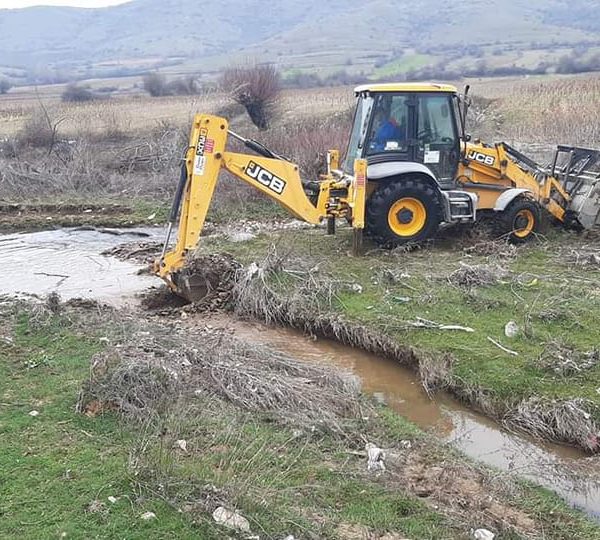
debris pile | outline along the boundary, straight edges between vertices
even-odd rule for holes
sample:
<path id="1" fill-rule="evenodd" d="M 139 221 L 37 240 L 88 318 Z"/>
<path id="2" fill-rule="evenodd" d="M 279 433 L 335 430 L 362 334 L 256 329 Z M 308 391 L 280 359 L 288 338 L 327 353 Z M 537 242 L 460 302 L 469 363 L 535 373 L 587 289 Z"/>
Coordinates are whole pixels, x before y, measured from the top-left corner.
<path id="1" fill-rule="evenodd" d="M 544 350 L 536 362 L 536 366 L 546 371 L 549 371 L 561 376 L 569 376 L 578 374 L 596 367 L 600 364 L 600 349 L 594 349 L 584 352 L 576 350 L 575 348 L 558 341 L 552 340 L 546 344 Z"/>
<path id="2" fill-rule="evenodd" d="M 505 259 L 510 259 L 515 258 L 518 252 L 518 248 L 513 244 L 511 244 L 506 241 L 496 240 L 498 241 L 489 240 L 485 240 L 466 247 L 462 251 L 468 255 L 473 255 L 485 257 Z"/>
<path id="3" fill-rule="evenodd" d="M 449 282 L 454 286 L 469 289 L 480 286 L 489 286 L 497 283 L 508 275 L 508 271 L 497 265 L 468 265 L 461 262 L 461 267 L 450 274 L 448 278 Z"/>
<path id="4" fill-rule="evenodd" d="M 100 403 L 109 403 L 128 417 L 135 419 L 145 419 L 166 408 L 181 398 L 196 399 L 200 397 L 217 398 L 231 403 L 245 411 L 270 413 L 285 421 L 315 429 L 321 428 L 343 434 L 343 418 L 360 418 L 360 385 L 354 376 L 323 366 L 306 364 L 260 346 L 247 344 L 233 337 L 227 332 L 207 329 L 195 336 L 194 347 L 176 340 L 168 345 L 177 349 L 168 348 L 153 336 L 111 348 L 94 356 L 90 379 L 83 388 L 78 405 L 79 411 L 84 412 Z"/>

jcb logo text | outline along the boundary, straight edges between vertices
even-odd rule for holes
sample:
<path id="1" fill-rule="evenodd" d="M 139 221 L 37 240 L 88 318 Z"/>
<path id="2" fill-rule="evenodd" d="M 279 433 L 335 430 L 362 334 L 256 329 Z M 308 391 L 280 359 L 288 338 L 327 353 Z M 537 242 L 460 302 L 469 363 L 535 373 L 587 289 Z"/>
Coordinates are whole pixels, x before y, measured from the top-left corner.
<path id="1" fill-rule="evenodd" d="M 271 190 L 278 194 L 282 194 L 286 186 L 286 182 L 252 161 L 246 166 L 245 172 L 249 177 L 259 182 Z"/>
<path id="2" fill-rule="evenodd" d="M 495 158 L 493 156 L 489 156 L 475 151 L 468 152 L 467 158 L 471 160 L 476 161 L 485 165 L 493 166 L 495 162 Z"/>

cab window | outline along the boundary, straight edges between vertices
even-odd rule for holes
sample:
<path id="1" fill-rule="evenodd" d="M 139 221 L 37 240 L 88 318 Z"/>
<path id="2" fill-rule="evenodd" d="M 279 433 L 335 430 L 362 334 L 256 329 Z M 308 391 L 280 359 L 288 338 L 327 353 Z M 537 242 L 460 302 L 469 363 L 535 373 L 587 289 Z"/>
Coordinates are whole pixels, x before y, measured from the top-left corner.
<path id="1" fill-rule="evenodd" d="M 406 152 L 408 145 L 408 97 L 405 95 L 380 94 L 375 99 L 375 103 L 373 109 L 373 119 L 368 137 L 369 145 L 368 143 L 367 155 L 371 155 L 392 152 Z"/>

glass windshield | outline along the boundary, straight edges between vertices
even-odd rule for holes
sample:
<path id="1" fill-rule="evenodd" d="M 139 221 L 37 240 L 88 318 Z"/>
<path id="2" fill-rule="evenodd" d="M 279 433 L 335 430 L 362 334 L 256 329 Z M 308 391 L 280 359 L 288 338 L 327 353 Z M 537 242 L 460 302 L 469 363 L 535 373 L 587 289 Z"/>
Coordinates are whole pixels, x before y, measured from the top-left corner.
<path id="1" fill-rule="evenodd" d="M 435 175 L 442 184 L 448 184 L 453 181 L 458 164 L 459 156 L 459 148 L 452 96 L 444 95 L 429 95 L 425 94 L 418 97 L 417 128 L 417 151 L 416 160 L 425 164 Z"/>
<path id="2" fill-rule="evenodd" d="M 358 99 L 355 113 L 353 126 L 345 159 L 344 168 L 347 173 L 352 173 L 354 169 L 354 160 L 361 157 L 363 145 L 373 103 L 373 98 L 361 96 Z"/>
<path id="3" fill-rule="evenodd" d="M 408 104 L 409 96 L 401 94 L 380 94 L 376 96 L 373 112 L 373 120 L 368 139 L 369 143 L 367 155 L 379 154 L 389 152 L 405 152 L 407 148 L 408 138 L 407 134 L 408 118 Z"/>

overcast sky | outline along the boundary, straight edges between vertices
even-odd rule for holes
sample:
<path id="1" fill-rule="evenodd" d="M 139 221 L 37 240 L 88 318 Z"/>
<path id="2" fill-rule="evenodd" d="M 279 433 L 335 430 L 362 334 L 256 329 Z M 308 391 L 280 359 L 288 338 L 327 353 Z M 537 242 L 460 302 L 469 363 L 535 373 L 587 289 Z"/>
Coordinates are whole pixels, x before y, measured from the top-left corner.
<path id="1" fill-rule="evenodd" d="M 5 8 L 17 8 L 41 5 L 51 5 L 68 6 L 87 7 L 91 8 L 98 7 L 102 7 L 110 5 L 114 5 L 124 3 L 130 0 L 0 0 L 0 9 Z"/>

